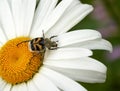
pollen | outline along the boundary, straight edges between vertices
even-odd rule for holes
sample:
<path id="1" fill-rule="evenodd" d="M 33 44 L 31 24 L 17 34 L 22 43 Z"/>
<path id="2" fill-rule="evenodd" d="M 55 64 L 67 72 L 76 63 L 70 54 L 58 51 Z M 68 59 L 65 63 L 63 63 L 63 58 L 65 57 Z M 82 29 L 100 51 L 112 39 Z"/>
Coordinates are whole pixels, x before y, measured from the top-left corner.
<path id="1" fill-rule="evenodd" d="M 1 78 L 7 82 L 12 84 L 16 84 L 24 82 L 26 82 L 31 79 L 32 79 L 35 74 L 35 72 L 36 74 L 42 65 L 43 61 L 43 54 L 41 53 L 36 53 L 30 52 L 28 46 L 28 42 L 24 42 L 20 44 L 19 43 L 23 41 L 30 40 L 30 38 L 26 37 L 20 37 L 18 38 L 17 38 L 10 40 L 4 45 L 0 48 L 0 74 Z M 20 45 L 17 45 L 18 44 Z"/>

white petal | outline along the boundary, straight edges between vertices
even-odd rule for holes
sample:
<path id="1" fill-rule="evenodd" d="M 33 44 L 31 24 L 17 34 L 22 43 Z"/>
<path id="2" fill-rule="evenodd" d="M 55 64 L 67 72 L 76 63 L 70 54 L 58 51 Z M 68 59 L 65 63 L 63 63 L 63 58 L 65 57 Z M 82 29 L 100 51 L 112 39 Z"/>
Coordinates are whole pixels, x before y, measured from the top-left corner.
<path id="1" fill-rule="evenodd" d="M 71 5 L 62 15 L 59 19 L 49 30 L 46 35 L 48 37 L 53 36 L 51 35 L 56 35 L 67 32 L 67 31 L 77 24 L 78 23 L 87 15 L 93 10 L 93 7 L 89 5 L 85 4 L 80 4 L 78 1 L 75 5 Z M 71 4 L 74 4 L 76 0 Z M 54 18 L 55 18 L 54 14 L 53 17 Z M 49 25 L 51 24 L 46 24 Z"/>
<path id="2" fill-rule="evenodd" d="M 70 6 L 71 4 L 72 6 L 72 3 L 76 0 L 62 0 L 56 7 L 53 11 L 48 18 L 48 19 L 45 25 L 45 29 L 43 30 L 47 30 L 55 24 L 60 18 L 63 14 Z"/>
<path id="3" fill-rule="evenodd" d="M 111 52 L 112 52 L 112 45 L 109 41 L 102 39 L 94 39 L 96 40 L 92 40 L 80 43 L 75 43 L 77 44 L 66 46 L 69 47 L 80 47 L 90 49 L 94 49 L 92 50 L 98 49 L 107 50 Z"/>
<path id="4" fill-rule="evenodd" d="M 11 91 L 12 85 L 11 84 L 7 84 L 4 89 L 4 90 L 1 91 Z"/>
<path id="5" fill-rule="evenodd" d="M 0 42 L 0 48 L 1 48 L 3 44 Z"/>
<path id="6" fill-rule="evenodd" d="M 58 0 L 40 0 L 40 2 L 35 13 L 35 15 L 32 27 L 31 36 L 34 37 L 41 36 L 42 32 L 41 30 L 43 30 L 42 27 L 43 22 L 44 22 L 53 10 L 54 9 L 56 5 Z M 46 30 L 43 31 L 46 32 Z"/>
<path id="7" fill-rule="evenodd" d="M 15 38 L 16 36 L 15 27 L 12 15 L 9 5 L 7 1 L 8 0 L 0 0 L 0 26 L 3 31 L 4 29 L 4 32 L 6 35 L 8 39 Z"/>
<path id="8" fill-rule="evenodd" d="M 58 45 L 60 47 L 66 46 L 69 45 L 73 44 L 71 45 L 73 45 L 77 43 L 80 43 L 86 41 L 93 40 L 99 38 L 101 38 L 101 34 L 97 31 L 88 29 L 82 29 L 84 30 L 79 30 L 66 33 L 62 34 L 58 36 L 58 42 L 59 40 Z"/>
<path id="9" fill-rule="evenodd" d="M 63 75 L 56 72 L 52 70 L 48 69 L 44 67 L 40 70 L 42 70 L 41 73 L 42 74 L 44 74 L 46 76 L 52 81 L 61 89 L 65 91 L 88 91 L 86 89 L 79 84 L 72 80 L 68 78 Z"/>
<path id="10" fill-rule="evenodd" d="M 37 73 L 33 79 L 33 81 L 36 86 L 39 90 L 40 91 L 60 91 L 51 81 L 41 74 L 38 73 L 38 75 Z"/>
<path id="11" fill-rule="evenodd" d="M 0 42 L 1 44 L 5 44 L 7 40 L 7 38 L 5 34 L 1 28 L 0 29 Z"/>
<path id="12" fill-rule="evenodd" d="M 27 87 L 26 83 L 21 83 L 19 87 L 19 90 L 17 91 L 27 91 Z"/>
<path id="13" fill-rule="evenodd" d="M 0 76 L 0 91 L 3 91 L 5 87 L 7 84 Z"/>
<path id="14" fill-rule="evenodd" d="M 77 59 L 71 60 L 70 59 L 68 60 L 52 61 L 48 61 L 44 62 L 44 66 L 45 65 L 48 67 L 53 69 L 54 70 L 64 74 L 73 79 L 79 81 L 91 83 L 97 83 L 95 82 L 99 83 L 104 82 L 106 78 L 106 66 L 101 63 L 98 61 L 94 59 L 86 57 L 86 58 Z"/>
<path id="15" fill-rule="evenodd" d="M 14 85 L 13 86 L 11 90 L 12 91 L 28 91 L 27 88 L 27 87 L 26 83 L 20 83 L 22 84 Z"/>
<path id="16" fill-rule="evenodd" d="M 84 57 L 93 55 L 92 54 L 92 51 L 88 50 L 89 49 L 79 48 L 59 48 L 61 49 L 54 50 L 48 51 L 50 50 L 46 51 L 45 58 L 46 61 L 47 59 L 50 60 L 59 59 L 57 60 L 64 59 L 71 59 Z"/>
<path id="17" fill-rule="evenodd" d="M 31 26 L 34 14 L 34 12 L 36 4 L 36 0 L 9 0 L 10 5 L 11 7 L 12 15 L 13 15 L 16 28 L 17 36 L 28 36 L 28 35 L 30 31 Z"/>
<path id="18" fill-rule="evenodd" d="M 56 23 L 65 11 L 74 1 L 75 0 L 68 0 L 70 1 L 66 0 L 62 0 L 56 7 L 53 11 L 54 12 L 50 13 L 49 17 L 47 18 L 45 22 L 43 22 L 41 27 L 42 29 L 43 30 L 48 31 L 50 28 L 51 27 Z M 38 33 L 39 32 L 36 33 L 37 35 Z M 40 30 L 41 30 L 41 29 L 40 28 Z M 38 36 L 39 36 L 40 35 L 38 35 Z"/>
<path id="19" fill-rule="evenodd" d="M 19 91 L 19 85 L 14 85 L 11 90 L 12 91 L 17 91 L 15 90 Z"/>
<path id="20" fill-rule="evenodd" d="M 27 85 L 28 91 L 39 91 L 39 89 L 37 89 L 37 88 L 33 82 L 32 80 L 31 80 L 27 82 Z"/>

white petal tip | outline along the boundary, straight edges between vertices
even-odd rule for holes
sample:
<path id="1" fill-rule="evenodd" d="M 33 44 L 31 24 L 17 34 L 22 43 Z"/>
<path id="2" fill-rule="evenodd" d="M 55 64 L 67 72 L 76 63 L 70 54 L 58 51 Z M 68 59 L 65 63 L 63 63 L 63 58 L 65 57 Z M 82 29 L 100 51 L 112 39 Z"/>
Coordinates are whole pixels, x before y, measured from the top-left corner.
<path id="1" fill-rule="evenodd" d="M 92 10 L 93 12 L 94 8 L 92 5 L 88 5 L 88 6 L 91 12 Z"/>
<path id="2" fill-rule="evenodd" d="M 110 53 L 112 53 L 113 49 L 112 44 L 109 50 Z"/>
<path id="3" fill-rule="evenodd" d="M 86 8 L 90 11 L 88 12 L 92 12 L 94 9 L 95 8 L 91 5 L 87 4 L 83 4 L 85 7 L 86 5 Z"/>
<path id="4" fill-rule="evenodd" d="M 113 50 L 112 44 L 108 41 L 106 41 L 106 45 L 108 46 L 106 50 L 108 50 L 111 54 Z"/>

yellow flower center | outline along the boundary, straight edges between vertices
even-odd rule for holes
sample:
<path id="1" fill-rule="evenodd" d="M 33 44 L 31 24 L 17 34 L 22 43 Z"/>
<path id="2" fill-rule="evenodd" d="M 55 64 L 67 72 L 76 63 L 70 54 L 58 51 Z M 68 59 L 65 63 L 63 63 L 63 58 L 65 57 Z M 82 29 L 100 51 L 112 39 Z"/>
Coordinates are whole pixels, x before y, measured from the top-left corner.
<path id="1" fill-rule="evenodd" d="M 45 54 L 39 53 L 41 54 L 30 52 L 28 48 L 28 42 L 24 42 L 20 44 L 17 47 L 17 44 L 23 41 L 30 40 L 30 38 L 26 37 L 18 37 L 20 38 L 16 38 L 8 41 L 0 50 L 0 75 L 3 79 L 9 83 L 14 84 L 21 83 L 27 81 L 33 77 L 34 75 L 39 69 L 42 64 L 43 60 L 43 55 Z"/>

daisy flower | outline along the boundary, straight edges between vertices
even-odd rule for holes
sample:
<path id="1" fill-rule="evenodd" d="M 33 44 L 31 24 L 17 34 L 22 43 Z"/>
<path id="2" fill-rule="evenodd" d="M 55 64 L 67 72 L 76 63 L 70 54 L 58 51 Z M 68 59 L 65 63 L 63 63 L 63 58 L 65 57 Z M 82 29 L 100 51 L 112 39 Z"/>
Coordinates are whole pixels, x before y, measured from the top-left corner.
<path id="1" fill-rule="evenodd" d="M 41 0 L 37 6 L 36 4 L 36 0 L 0 0 L 0 87 L 1 91 L 86 91 L 86 89 L 75 81 L 91 83 L 101 83 L 105 81 L 106 77 L 106 66 L 100 62 L 95 59 L 91 58 L 92 52 L 91 50 L 97 49 L 101 49 L 105 50 L 112 51 L 112 47 L 110 43 L 102 38 L 100 33 L 97 31 L 88 29 L 78 30 L 70 32 L 66 32 L 70 29 L 84 18 L 88 14 L 93 10 L 92 6 L 87 4 L 83 4 L 78 0 L 63 0 L 58 3 L 58 0 Z M 43 29 L 46 38 L 57 35 L 57 37 L 53 38 L 52 37 L 52 41 L 57 41 L 58 48 L 55 50 L 49 50 L 46 48 L 45 54 L 41 53 L 31 52 L 28 47 L 29 42 L 22 42 L 29 40 L 39 37 L 43 37 L 42 31 Z"/>

